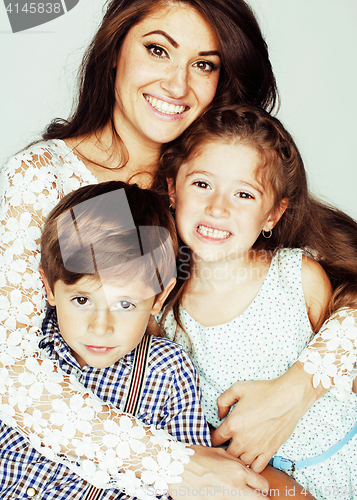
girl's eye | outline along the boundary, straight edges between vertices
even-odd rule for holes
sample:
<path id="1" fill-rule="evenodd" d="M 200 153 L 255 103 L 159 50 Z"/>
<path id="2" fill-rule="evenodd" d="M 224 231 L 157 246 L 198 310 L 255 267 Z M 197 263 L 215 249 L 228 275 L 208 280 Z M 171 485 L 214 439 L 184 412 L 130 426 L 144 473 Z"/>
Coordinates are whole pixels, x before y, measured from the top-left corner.
<path id="1" fill-rule="evenodd" d="M 200 70 L 205 73 L 209 73 L 212 72 L 217 69 L 217 67 L 214 63 L 206 61 L 199 61 L 192 65 L 196 67 Z"/>
<path id="2" fill-rule="evenodd" d="M 127 311 L 132 309 L 135 308 L 135 305 L 132 303 L 128 301 L 122 300 L 123 301 L 119 301 L 116 306 L 116 309 L 119 309 Z"/>
<path id="3" fill-rule="evenodd" d="M 89 301 L 86 297 L 74 297 L 76 298 L 72 299 L 76 304 L 81 306 L 84 305 L 88 305 Z"/>
<path id="4" fill-rule="evenodd" d="M 157 58 L 163 58 L 168 57 L 168 55 L 165 49 L 164 49 L 158 45 L 154 44 L 148 44 L 150 45 L 145 45 L 146 48 L 149 53 L 153 56 Z"/>
<path id="5" fill-rule="evenodd" d="M 254 198 L 250 193 L 244 192 L 241 191 L 241 192 L 236 193 L 236 196 L 240 198 L 247 199 L 254 199 Z"/>
<path id="6" fill-rule="evenodd" d="M 210 189 L 210 185 L 205 181 L 195 181 L 193 184 L 198 187 L 202 189 Z"/>

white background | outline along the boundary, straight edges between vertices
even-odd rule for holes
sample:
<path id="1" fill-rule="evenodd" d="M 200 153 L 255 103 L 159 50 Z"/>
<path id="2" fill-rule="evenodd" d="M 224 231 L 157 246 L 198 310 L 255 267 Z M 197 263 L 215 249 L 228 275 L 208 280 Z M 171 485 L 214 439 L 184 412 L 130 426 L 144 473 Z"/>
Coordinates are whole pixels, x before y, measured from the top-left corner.
<path id="1" fill-rule="evenodd" d="M 268 45 L 281 97 L 281 108 L 278 116 L 295 138 L 306 164 L 311 188 L 319 196 L 344 210 L 357 220 L 357 0 L 248 0 L 259 20 Z M 45 126 L 55 117 L 67 117 L 70 111 L 74 94 L 76 73 L 83 53 L 101 19 L 104 0 L 80 0 L 77 6 L 65 15 L 47 24 L 13 35 L 2 0 L 0 4 L 0 82 L 1 87 L 0 116 L 0 164 L 30 142 L 39 138 Z"/>

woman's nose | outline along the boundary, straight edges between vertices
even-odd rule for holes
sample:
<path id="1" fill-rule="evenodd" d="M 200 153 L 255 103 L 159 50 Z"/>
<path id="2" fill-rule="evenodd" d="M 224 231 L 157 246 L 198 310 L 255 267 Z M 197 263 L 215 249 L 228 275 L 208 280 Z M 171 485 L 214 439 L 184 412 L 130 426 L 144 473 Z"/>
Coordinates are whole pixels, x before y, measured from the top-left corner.
<path id="1" fill-rule="evenodd" d="M 111 319 L 111 315 L 110 311 L 102 310 L 98 310 L 92 313 L 88 327 L 89 331 L 97 336 L 101 336 L 110 335 L 114 332 L 114 328 Z"/>
<path id="2" fill-rule="evenodd" d="M 185 97 L 188 93 L 189 84 L 188 83 L 188 71 L 186 66 L 175 66 L 168 69 L 164 79 L 162 80 L 161 85 L 162 88 L 169 93 L 170 97 L 176 98 L 177 99 Z"/>
<path id="3" fill-rule="evenodd" d="M 207 203 L 205 213 L 215 218 L 228 218 L 229 216 L 228 201 L 225 196 L 217 193 L 211 196 L 207 199 Z"/>

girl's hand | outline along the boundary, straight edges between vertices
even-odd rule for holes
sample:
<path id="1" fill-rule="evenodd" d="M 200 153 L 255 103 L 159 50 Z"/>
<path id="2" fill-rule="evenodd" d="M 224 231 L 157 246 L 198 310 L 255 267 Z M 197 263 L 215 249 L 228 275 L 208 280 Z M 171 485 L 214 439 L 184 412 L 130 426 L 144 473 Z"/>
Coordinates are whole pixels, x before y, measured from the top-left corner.
<path id="1" fill-rule="evenodd" d="M 298 421 L 316 400 L 327 391 L 320 386 L 314 389 L 309 375 L 304 371 L 300 362 L 296 362 L 285 374 L 275 380 L 261 381 L 237 382 L 221 395 L 217 401 L 219 410 L 218 414 L 220 418 L 226 416 L 232 404 L 237 404 L 225 421 L 214 431 L 211 437 L 213 446 L 218 446 L 231 439 L 227 451 L 236 457 L 240 457 L 244 463 L 250 465 L 251 469 L 257 472 L 261 472 L 278 449 L 292 434 Z"/>
<path id="2" fill-rule="evenodd" d="M 195 450 L 195 454 L 191 456 L 188 464 L 185 464 L 185 470 L 182 476 L 183 482 L 169 486 L 169 494 L 176 500 L 183 500 L 188 497 L 193 496 L 199 496 L 200 498 L 211 497 L 215 497 L 215 500 L 227 499 L 233 496 L 248 498 L 269 498 L 266 495 L 269 490 L 269 483 L 264 477 L 254 472 L 249 468 L 240 460 L 233 457 L 221 448 L 214 448 L 199 446 L 190 446 Z M 264 491 L 264 495 L 259 492 Z"/>

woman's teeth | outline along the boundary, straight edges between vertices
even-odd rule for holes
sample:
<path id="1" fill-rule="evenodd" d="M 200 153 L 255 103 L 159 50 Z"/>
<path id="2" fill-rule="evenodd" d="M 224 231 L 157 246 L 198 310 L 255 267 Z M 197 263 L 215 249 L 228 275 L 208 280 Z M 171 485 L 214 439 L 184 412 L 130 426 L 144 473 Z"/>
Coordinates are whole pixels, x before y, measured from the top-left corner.
<path id="1" fill-rule="evenodd" d="M 148 95 L 144 95 L 145 98 L 151 105 L 153 107 L 160 112 L 166 114 L 179 114 L 183 112 L 186 108 L 185 106 L 174 105 L 150 96 Z"/>
<path id="2" fill-rule="evenodd" d="M 197 227 L 197 231 L 204 236 L 212 238 L 220 239 L 224 239 L 229 237 L 232 234 L 228 231 L 219 230 L 200 225 Z"/>

